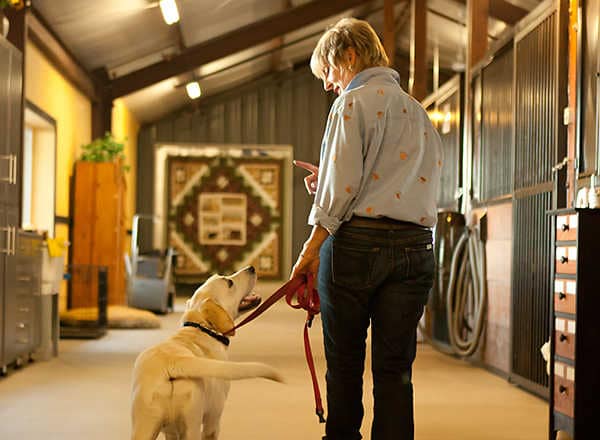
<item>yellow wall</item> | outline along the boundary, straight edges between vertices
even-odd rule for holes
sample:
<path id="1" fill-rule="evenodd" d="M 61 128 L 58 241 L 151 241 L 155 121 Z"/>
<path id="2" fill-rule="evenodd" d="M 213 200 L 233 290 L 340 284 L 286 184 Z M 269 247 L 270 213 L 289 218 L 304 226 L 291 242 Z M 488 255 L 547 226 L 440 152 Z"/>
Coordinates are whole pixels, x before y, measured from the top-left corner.
<path id="1" fill-rule="evenodd" d="M 36 46 L 29 42 L 26 49 L 26 71 L 25 78 L 26 98 L 56 120 L 57 127 L 56 196 L 56 215 L 69 217 L 69 179 L 72 174 L 74 160 L 79 156 L 81 145 L 89 143 L 91 139 L 91 117 L 92 105 L 90 100 L 62 76 L 39 50 Z"/>
<path id="2" fill-rule="evenodd" d="M 137 154 L 137 139 L 140 125 L 133 114 L 129 110 L 122 99 L 118 99 L 113 102 L 112 119 L 112 133 L 117 141 L 124 143 L 125 165 L 129 166 L 129 171 L 125 172 L 127 189 L 126 191 L 125 224 L 127 229 L 131 228 L 132 217 L 135 213 L 136 186 Z M 129 243 L 127 239 L 127 249 L 129 249 Z"/>
<path id="3" fill-rule="evenodd" d="M 81 153 L 81 146 L 91 141 L 92 104 L 90 100 L 62 76 L 59 72 L 33 43 L 27 42 L 25 83 L 27 99 L 49 115 L 56 121 L 57 129 L 56 176 L 56 198 L 55 215 L 69 217 L 70 178 L 73 172 L 73 165 Z M 125 105 L 123 100 L 119 99 L 114 102 L 112 117 L 112 131 L 116 139 L 125 143 L 125 164 L 131 168 L 126 174 L 127 191 L 126 200 L 126 214 L 125 225 L 129 230 L 132 217 L 135 212 L 135 199 L 136 191 L 135 182 L 137 147 L 137 138 L 140 126 L 137 120 Z M 70 229 L 66 225 L 56 224 L 56 237 L 68 238 Z M 61 292 L 60 310 L 66 309 L 66 295 L 64 287 Z"/>
<path id="4" fill-rule="evenodd" d="M 56 122 L 57 139 L 56 162 L 56 198 L 55 215 L 69 217 L 69 196 L 70 178 L 73 168 L 73 163 L 79 155 L 81 145 L 89 143 L 91 139 L 91 119 L 92 105 L 90 100 L 61 75 L 58 71 L 33 43 L 28 42 L 26 47 L 25 68 L 25 90 L 26 98 L 53 118 Z M 69 233 L 68 226 L 61 224 L 56 224 L 56 237 L 68 239 Z M 66 308 L 66 291 L 63 285 L 60 297 L 60 307 L 62 311 Z"/>

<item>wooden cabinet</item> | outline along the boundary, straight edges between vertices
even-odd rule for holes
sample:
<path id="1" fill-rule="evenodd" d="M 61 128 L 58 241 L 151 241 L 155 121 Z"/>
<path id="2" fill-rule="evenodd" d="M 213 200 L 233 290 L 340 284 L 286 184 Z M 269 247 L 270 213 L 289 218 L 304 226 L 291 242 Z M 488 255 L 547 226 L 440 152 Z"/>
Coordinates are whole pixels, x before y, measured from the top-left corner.
<path id="1" fill-rule="evenodd" d="M 598 348 L 600 341 L 600 327 L 599 323 L 600 309 L 600 210 L 578 209 L 552 211 L 554 228 L 553 301 L 551 376 L 550 387 L 550 439 L 555 439 L 556 431 L 561 430 L 568 432 L 575 440 L 587 439 L 596 431 L 595 418 L 600 412 L 600 352 Z"/>
<path id="2" fill-rule="evenodd" d="M 94 307 L 98 305 L 97 270 L 98 266 L 105 266 L 108 271 L 108 305 L 126 305 L 126 298 L 124 260 L 126 230 L 124 210 L 125 204 L 125 180 L 121 165 L 115 162 L 99 163 L 80 161 L 75 164 L 73 180 L 72 210 L 73 224 L 71 236 L 72 245 L 71 260 L 71 271 L 72 275 L 69 302 L 70 308 L 83 307 Z"/>

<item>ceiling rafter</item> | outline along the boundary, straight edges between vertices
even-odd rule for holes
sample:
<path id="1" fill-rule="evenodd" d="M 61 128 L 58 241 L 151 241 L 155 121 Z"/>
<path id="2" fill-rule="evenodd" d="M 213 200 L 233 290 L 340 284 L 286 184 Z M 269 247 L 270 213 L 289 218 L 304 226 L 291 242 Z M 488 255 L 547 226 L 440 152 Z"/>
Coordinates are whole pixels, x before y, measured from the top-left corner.
<path id="1" fill-rule="evenodd" d="M 188 48 L 170 59 L 159 62 L 112 80 L 110 84 L 111 94 L 113 99 L 132 93 L 156 83 L 191 70 L 207 63 L 255 46 L 315 22 L 368 2 L 372 0 L 314 0 L 305 4 L 279 13 L 202 43 Z"/>
<path id="2" fill-rule="evenodd" d="M 512 26 L 515 24 L 526 15 L 527 15 L 528 11 L 505 0 L 489 0 L 489 15 L 494 18 L 502 21 Z M 467 0 L 454 0 L 456 2 L 466 6 Z"/>

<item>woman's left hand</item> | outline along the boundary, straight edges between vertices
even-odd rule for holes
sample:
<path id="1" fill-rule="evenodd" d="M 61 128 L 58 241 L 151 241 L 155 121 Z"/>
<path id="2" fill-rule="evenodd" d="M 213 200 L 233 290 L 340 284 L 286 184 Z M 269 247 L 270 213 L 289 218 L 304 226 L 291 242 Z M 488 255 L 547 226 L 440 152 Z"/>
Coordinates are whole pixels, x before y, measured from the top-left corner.
<path id="1" fill-rule="evenodd" d="M 310 252 L 306 251 L 301 253 L 292 269 L 292 272 L 290 278 L 291 279 L 301 274 L 305 274 L 310 273 L 316 278 L 318 273 L 319 265 L 320 260 L 318 252 Z"/>

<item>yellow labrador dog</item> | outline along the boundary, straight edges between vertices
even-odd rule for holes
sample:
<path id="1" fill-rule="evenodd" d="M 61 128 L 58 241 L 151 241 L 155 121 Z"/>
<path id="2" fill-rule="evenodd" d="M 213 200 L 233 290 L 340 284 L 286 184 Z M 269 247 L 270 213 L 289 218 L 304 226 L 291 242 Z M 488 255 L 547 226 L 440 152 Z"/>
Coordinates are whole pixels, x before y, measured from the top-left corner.
<path id="1" fill-rule="evenodd" d="M 167 440 L 215 440 L 219 437 L 220 418 L 230 386 L 229 380 L 260 377 L 282 382 L 281 376 L 272 368 L 262 363 L 238 362 L 229 362 L 227 352 L 229 340 L 224 334 L 234 326 L 233 320 L 239 315 L 240 305 L 260 302 L 260 298 L 252 293 L 256 280 L 255 268 L 250 266 L 230 276 L 212 276 L 198 289 L 187 303 L 182 319 L 183 326 L 171 338 L 142 352 L 135 361 L 133 376 L 132 415 L 132 440 L 153 440 L 163 431 Z"/>

